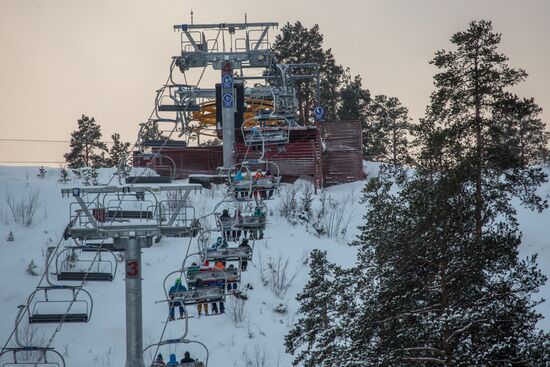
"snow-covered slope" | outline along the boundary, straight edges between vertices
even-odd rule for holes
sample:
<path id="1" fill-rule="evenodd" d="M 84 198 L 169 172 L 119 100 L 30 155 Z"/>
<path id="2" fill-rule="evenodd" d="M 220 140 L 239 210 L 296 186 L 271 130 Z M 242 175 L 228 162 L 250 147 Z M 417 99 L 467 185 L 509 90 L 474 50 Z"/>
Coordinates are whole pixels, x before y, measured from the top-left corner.
<path id="1" fill-rule="evenodd" d="M 351 220 L 344 238 L 338 239 L 317 238 L 300 225 L 293 226 L 278 214 L 282 199 L 278 197 L 268 202 L 268 226 L 265 240 L 256 241 L 253 263 L 243 275 L 243 283 L 250 283 L 253 289 L 248 291 L 245 321 L 236 327 L 227 315 L 189 319 L 189 338 L 197 340 L 209 346 L 211 366 L 244 366 L 247 359 L 265 356 L 267 366 L 290 366 L 292 357 L 284 353 L 283 338 L 297 318 L 296 312 L 298 305 L 294 298 L 308 280 L 308 267 L 303 263 L 309 251 L 315 248 L 326 250 L 331 260 L 343 265 L 351 265 L 355 259 L 355 249 L 346 245 L 355 235 L 365 209 L 358 203 L 364 181 L 330 188 L 326 191 L 335 201 L 346 202 L 346 213 L 351 214 Z M 33 167 L 0 167 L 0 278 L 2 282 L 0 301 L 0 341 L 3 345 L 11 332 L 18 305 L 23 304 L 40 279 L 27 274 L 25 270 L 32 259 L 38 265 L 38 273 L 43 272 L 45 247 L 58 242 L 68 220 L 70 199 L 60 197 L 60 188 L 80 185 L 78 181 L 65 184 L 58 183 L 58 170 L 50 169 L 44 178 L 36 177 L 38 169 Z M 86 324 L 64 324 L 51 345 L 64 355 L 69 365 L 90 366 L 108 366 L 123 365 L 125 358 L 125 322 L 123 269 L 119 266 L 117 277 L 113 283 L 88 283 L 85 288 L 94 296 L 94 308 L 91 321 Z M 162 283 L 166 274 L 179 268 L 190 240 L 186 238 L 166 239 L 143 252 L 144 345 L 158 342 L 167 316 L 167 303 L 154 303 L 164 298 Z M 549 236 L 550 210 L 541 214 L 519 209 L 519 215 L 524 237 L 523 255 L 539 252 L 539 263 L 545 274 L 550 274 L 550 255 Z M 291 262 L 289 268 L 291 273 L 299 272 L 285 297 L 279 298 L 260 281 L 260 254 L 264 264 L 268 258 L 289 257 Z M 38 192 L 41 206 L 31 226 L 27 228 L 13 222 L 6 204 L 6 195 L 12 194 L 18 197 L 25 197 L 31 192 Z M 199 214 L 209 213 L 224 196 L 223 187 L 212 190 L 204 190 L 193 198 Z M 191 345 L 173 349 L 163 346 L 159 351 L 166 357 L 176 351 L 179 359 L 187 349 L 195 356 L 205 358 L 201 348 Z M 178 338 L 183 332 L 183 321 L 168 322 L 164 338 Z M 34 326 L 36 343 L 50 338 L 56 326 Z M 275 313 L 273 308 L 281 302 L 289 307 L 286 314 Z M 550 318 L 550 305 L 546 303 L 540 306 L 540 311 Z M 366 164 L 364 169 L 373 175 L 376 171 L 376 165 Z M 550 330 L 550 321 L 546 318 L 539 326 Z M 109 179 L 111 173 L 107 170 L 101 173 L 103 182 Z M 5 239 L 12 230 L 16 240 L 10 243 Z M 550 184 L 541 189 L 545 195 L 550 193 Z M 549 285 L 542 290 L 546 297 L 550 295 Z M 191 245 L 195 248 L 197 239 L 193 239 Z M 318 195 L 314 205 L 320 205 Z M 281 191 L 292 189 L 290 184 Z M 294 185 L 306 185 L 304 181 Z M 191 315 L 197 311 L 190 308 Z M 146 354 L 146 363 L 151 360 Z"/>

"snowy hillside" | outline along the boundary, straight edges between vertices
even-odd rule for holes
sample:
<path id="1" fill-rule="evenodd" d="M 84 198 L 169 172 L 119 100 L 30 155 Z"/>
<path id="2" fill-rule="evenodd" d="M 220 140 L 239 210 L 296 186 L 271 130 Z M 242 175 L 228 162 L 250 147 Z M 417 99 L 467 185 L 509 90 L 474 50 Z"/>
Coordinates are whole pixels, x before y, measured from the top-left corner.
<path id="1" fill-rule="evenodd" d="M 278 213 L 288 191 L 308 184 L 304 180 L 292 185 L 285 185 L 280 196 L 268 202 L 268 224 L 264 240 L 256 241 L 253 262 L 243 276 L 243 285 L 249 283 L 253 289 L 248 291 L 245 321 L 236 325 L 225 315 L 189 319 L 189 337 L 207 345 L 210 353 L 210 366 L 244 366 L 246 359 L 265 358 L 267 366 L 290 366 L 292 358 L 284 352 L 283 337 L 297 318 L 296 312 L 298 305 L 294 298 L 308 280 L 308 266 L 304 263 L 309 251 L 316 248 L 328 251 L 329 259 L 343 265 L 351 265 L 355 259 L 355 249 L 345 244 L 355 237 L 364 209 L 359 202 L 364 181 L 329 188 L 325 191 L 331 198 L 333 206 L 340 205 L 345 207 L 345 218 L 350 217 L 347 231 L 336 238 L 318 238 L 300 224 L 292 225 Z M 44 178 L 37 177 L 38 169 L 33 167 L 0 167 L 0 275 L 3 280 L 0 301 L 0 340 L 3 345 L 11 332 L 18 305 L 23 304 L 38 282 L 40 277 L 27 274 L 26 269 L 31 260 L 38 266 L 36 270 L 40 275 L 44 267 L 46 246 L 57 244 L 68 221 L 70 199 L 60 197 L 60 189 L 80 185 L 78 181 L 62 184 L 58 182 L 58 169 L 50 169 Z M 95 300 L 91 321 L 86 324 L 64 324 L 51 345 L 65 356 L 68 365 L 91 366 L 122 366 L 125 359 L 125 322 L 123 270 L 119 263 L 117 278 L 111 283 L 88 283 L 86 287 Z M 143 249 L 144 346 L 159 341 L 168 310 L 166 303 L 154 303 L 164 298 L 163 282 L 165 275 L 179 268 L 190 242 L 188 238 L 164 239 L 149 249 Z M 539 214 L 519 208 L 519 216 L 524 236 L 522 255 L 539 253 L 539 263 L 545 274 L 550 275 L 550 254 L 549 235 L 550 211 Z M 261 280 L 261 270 L 270 259 L 290 259 L 289 276 L 297 275 L 286 295 L 279 299 Z M 6 202 L 6 197 L 24 198 L 37 192 L 40 205 L 30 228 L 14 223 Z M 223 186 L 210 190 L 204 190 L 192 198 L 199 216 L 210 213 L 224 195 Z M 194 356 L 204 359 L 204 354 L 198 346 L 179 347 L 177 351 L 163 346 L 159 351 L 166 357 L 175 351 L 180 359 L 186 349 Z M 33 344 L 49 340 L 55 326 L 32 326 L 35 332 Z M 164 338 L 177 338 L 183 334 L 184 321 L 168 322 Z M 550 330 L 550 307 L 548 302 L 540 306 L 540 310 L 547 318 L 539 324 L 546 330 Z M 274 308 L 281 303 L 289 306 L 286 313 L 275 312 Z M 100 182 L 104 182 L 110 178 L 111 171 L 104 170 Z M 376 165 L 366 163 L 365 168 L 371 174 L 375 173 Z M 543 196 L 550 194 L 550 184 L 541 188 Z M 11 230 L 16 240 L 12 242 L 5 241 Z M 550 286 L 546 285 L 543 296 L 550 297 Z M 317 194 L 313 206 L 318 206 L 321 198 Z M 192 250 L 196 249 L 196 238 L 191 241 Z M 145 363 L 151 362 L 151 355 L 145 355 Z M 190 315 L 196 315 L 196 309 L 190 308 Z M 32 333 L 22 332 L 28 338 Z M 29 329 L 24 326 L 19 330 Z"/>

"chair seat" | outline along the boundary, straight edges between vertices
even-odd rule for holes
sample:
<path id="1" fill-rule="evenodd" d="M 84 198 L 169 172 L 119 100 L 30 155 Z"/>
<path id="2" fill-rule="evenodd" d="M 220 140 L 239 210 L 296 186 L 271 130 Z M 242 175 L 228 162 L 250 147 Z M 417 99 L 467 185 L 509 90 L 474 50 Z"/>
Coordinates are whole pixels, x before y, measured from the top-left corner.
<path id="1" fill-rule="evenodd" d="M 84 313 L 73 313 L 71 314 L 35 314 L 29 317 L 29 323 L 58 323 L 62 321 L 74 323 L 79 322 L 88 322 L 88 314 Z"/>
<path id="2" fill-rule="evenodd" d="M 113 281 L 113 275 L 108 272 L 88 272 L 90 273 L 82 272 L 60 272 L 57 277 L 59 281 L 85 281 L 83 280 L 92 281 Z"/>

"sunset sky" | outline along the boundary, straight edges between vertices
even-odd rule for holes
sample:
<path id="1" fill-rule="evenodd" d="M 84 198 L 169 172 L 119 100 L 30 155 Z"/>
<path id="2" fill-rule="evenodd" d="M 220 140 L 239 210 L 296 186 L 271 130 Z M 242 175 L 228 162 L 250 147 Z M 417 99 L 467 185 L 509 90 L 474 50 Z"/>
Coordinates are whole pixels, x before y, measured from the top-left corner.
<path id="1" fill-rule="evenodd" d="M 351 68 L 352 74 L 360 74 L 371 93 L 396 96 L 410 109 L 412 118 L 421 118 L 433 87 L 432 77 L 436 70 L 428 63 L 437 49 L 450 48 L 449 38 L 454 32 L 466 29 L 470 20 L 491 19 L 496 31 L 503 33 L 502 51 L 509 56 L 511 65 L 524 68 L 529 74 L 529 79 L 515 90 L 519 95 L 533 97 L 545 110 L 544 118 L 548 123 L 550 116 L 550 0 L 341 0 L 337 1 L 283 0 L 274 1 L 94 0 L 0 0 L 0 127 L 0 138 L 67 140 L 81 114 L 93 115 L 101 125 L 105 136 L 118 131 L 126 141 L 135 140 L 138 123 L 146 120 L 153 106 L 154 93 L 166 80 L 171 57 L 179 53 L 179 35 L 172 30 L 172 24 L 188 23 L 193 8 L 196 23 L 241 22 L 246 11 L 249 21 L 276 21 L 282 24 L 299 20 L 309 27 L 317 23 L 325 37 L 326 46 L 332 48 L 338 63 Z"/>

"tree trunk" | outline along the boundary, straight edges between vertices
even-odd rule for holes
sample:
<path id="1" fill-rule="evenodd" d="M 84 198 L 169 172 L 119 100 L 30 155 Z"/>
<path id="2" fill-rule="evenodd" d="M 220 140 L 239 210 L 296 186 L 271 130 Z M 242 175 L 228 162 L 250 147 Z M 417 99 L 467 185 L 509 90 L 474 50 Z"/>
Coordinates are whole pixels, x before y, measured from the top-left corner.
<path id="1" fill-rule="evenodd" d="M 482 130 L 481 107 L 481 99 L 479 81 L 479 62 L 478 57 L 479 49 L 476 50 L 474 69 L 474 87 L 475 109 L 475 118 L 474 122 L 475 126 L 476 136 L 475 177 L 475 200 L 476 204 L 475 213 L 476 228 L 475 229 L 475 236 L 478 247 L 481 243 L 482 235 L 482 211 L 483 207 L 482 190 Z"/>

